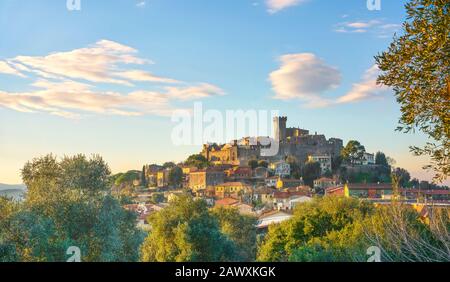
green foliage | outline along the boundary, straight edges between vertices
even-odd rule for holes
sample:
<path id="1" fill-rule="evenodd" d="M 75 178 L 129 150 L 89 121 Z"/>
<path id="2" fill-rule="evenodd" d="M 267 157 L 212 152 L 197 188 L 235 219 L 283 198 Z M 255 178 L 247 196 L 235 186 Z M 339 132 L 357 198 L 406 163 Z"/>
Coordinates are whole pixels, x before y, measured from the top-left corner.
<path id="1" fill-rule="evenodd" d="M 136 261 L 139 257 L 139 246 L 143 239 L 143 234 L 135 226 L 137 217 L 132 213 L 124 210 L 120 205 L 117 200 L 107 194 L 105 190 L 109 183 L 109 169 L 102 159 L 96 156 L 90 159 L 80 155 L 72 157 L 65 157 L 59 163 L 54 156 L 48 155 L 34 160 L 26 164 L 22 172 L 28 191 L 25 201 L 18 209 L 4 208 L 10 206 L 2 203 L 0 219 L 0 250 L 16 261 L 66 261 L 66 249 L 70 246 L 76 246 L 80 248 L 83 261 Z"/>
<path id="2" fill-rule="evenodd" d="M 153 193 L 151 197 L 151 199 L 152 203 L 157 204 L 163 202 L 164 202 L 165 198 L 163 193 Z"/>
<path id="3" fill-rule="evenodd" d="M 151 232 L 145 240 L 141 248 L 142 256 L 142 260 L 148 262 L 176 262 L 199 261 L 234 261 L 238 259 L 235 243 L 221 232 L 217 218 L 209 213 L 206 203 L 201 200 L 195 200 L 188 196 L 180 196 L 173 201 L 169 207 L 161 211 L 150 216 L 149 219 L 152 228 Z"/>
<path id="4" fill-rule="evenodd" d="M 365 147 L 364 146 L 360 144 L 360 142 L 353 140 L 352 140 L 348 142 L 346 146 L 342 149 L 341 154 L 342 157 L 344 162 L 351 164 L 353 164 L 363 159 L 365 151 Z"/>
<path id="5" fill-rule="evenodd" d="M 302 170 L 303 179 L 305 184 L 311 187 L 313 187 L 313 183 L 315 179 L 319 178 L 321 175 L 321 168 L 320 163 L 316 162 L 307 162 L 304 166 Z"/>
<path id="6" fill-rule="evenodd" d="M 114 183 L 117 186 L 133 186 L 133 182 L 136 180 L 140 180 L 141 176 L 141 173 L 138 171 L 132 170 L 125 173 L 120 173 L 117 175 L 116 175 Z"/>
<path id="7" fill-rule="evenodd" d="M 171 168 L 169 172 L 168 179 L 169 177 L 169 184 L 173 186 L 178 187 L 182 182 L 183 172 L 181 168 L 177 166 Z"/>
<path id="8" fill-rule="evenodd" d="M 141 186 L 143 187 L 147 187 L 148 185 L 146 174 L 146 170 L 144 165 L 141 172 Z"/>
<path id="9" fill-rule="evenodd" d="M 355 251 L 363 248 L 364 243 L 361 239 L 362 233 L 361 225 L 357 223 L 373 212 L 373 207 L 368 203 L 353 199 L 337 197 L 326 197 L 322 198 L 316 198 L 311 202 L 300 205 L 295 209 L 293 218 L 280 224 L 270 226 L 267 234 L 258 251 L 258 261 L 286 261 L 290 260 L 295 261 L 304 259 L 307 261 L 313 260 L 321 261 L 332 256 L 333 260 L 342 261 L 350 261 L 359 252 Z M 324 253 L 312 254 L 314 250 L 322 252 L 325 249 Z"/>
<path id="10" fill-rule="evenodd" d="M 383 166 L 389 166 L 386 156 L 383 152 L 377 152 L 375 156 L 375 164 Z"/>
<path id="11" fill-rule="evenodd" d="M 261 167 L 268 168 L 269 163 L 268 162 L 264 160 L 260 160 L 258 163 L 258 167 Z"/>
<path id="12" fill-rule="evenodd" d="M 398 178 L 400 188 L 401 187 L 407 187 L 411 178 L 410 174 L 406 169 L 400 168 L 395 168 L 392 173 L 394 175 Z"/>
<path id="13" fill-rule="evenodd" d="M 238 260 L 247 262 L 256 260 L 256 230 L 255 226 L 258 220 L 254 217 L 249 215 L 241 215 L 236 208 L 231 208 L 219 207 L 212 210 L 212 215 L 217 218 L 222 232 L 236 244 Z"/>
<path id="14" fill-rule="evenodd" d="M 296 179 L 298 179 L 300 178 L 302 174 L 302 170 L 296 157 L 291 155 L 288 155 L 285 160 L 290 166 L 291 172 L 291 176 Z"/>
<path id="15" fill-rule="evenodd" d="M 166 169 L 170 169 L 175 167 L 177 165 L 173 162 L 166 162 L 163 164 L 163 168 Z"/>
<path id="16" fill-rule="evenodd" d="M 196 167 L 200 169 L 203 169 L 209 166 L 209 162 L 208 161 L 203 155 L 199 154 L 196 154 L 189 156 L 187 160 L 185 161 L 185 165 L 190 166 Z"/>
<path id="17" fill-rule="evenodd" d="M 394 38 L 387 51 L 376 56 L 377 63 L 382 72 L 378 79 L 379 83 L 393 88 L 397 100 L 401 107 L 402 116 L 399 121 L 400 125 L 397 130 L 408 133 L 413 132 L 417 129 L 426 134 L 433 141 L 427 142 L 424 147 L 411 147 L 412 152 L 416 155 L 428 155 L 431 159 L 431 164 L 424 168 L 432 168 L 435 172 L 435 181 L 442 181 L 450 175 L 450 29 L 450 5 L 448 0 L 411 0 L 406 5 L 407 19 L 403 26 L 403 35 Z"/>

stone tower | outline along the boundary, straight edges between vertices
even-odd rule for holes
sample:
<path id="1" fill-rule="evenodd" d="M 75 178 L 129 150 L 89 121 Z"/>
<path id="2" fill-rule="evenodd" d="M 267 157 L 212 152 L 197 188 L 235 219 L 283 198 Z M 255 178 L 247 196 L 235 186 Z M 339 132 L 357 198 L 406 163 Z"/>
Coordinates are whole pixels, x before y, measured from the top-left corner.
<path id="1" fill-rule="evenodd" d="M 274 136 L 275 140 L 280 141 L 285 141 L 286 139 L 286 129 L 287 117 L 274 117 L 273 120 L 273 124 Z"/>

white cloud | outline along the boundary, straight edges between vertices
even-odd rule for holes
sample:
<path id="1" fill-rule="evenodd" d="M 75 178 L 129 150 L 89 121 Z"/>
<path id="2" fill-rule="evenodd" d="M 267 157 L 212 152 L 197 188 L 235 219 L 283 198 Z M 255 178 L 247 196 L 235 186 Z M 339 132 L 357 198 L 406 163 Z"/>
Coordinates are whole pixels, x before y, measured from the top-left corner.
<path id="1" fill-rule="evenodd" d="M 323 94 L 329 90 L 339 86 L 341 79 L 341 74 L 337 68 L 327 65 L 324 61 L 313 54 L 309 53 L 300 53 L 296 54 L 283 55 L 280 58 L 281 65 L 279 69 L 271 73 L 269 78 L 272 84 L 273 90 L 276 94 L 274 98 L 283 100 L 298 99 L 309 102 L 320 103 L 324 103 Z"/>
<path id="2" fill-rule="evenodd" d="M 146 6 L 146 1 L 139 1 L 136 5 L 137 7 L 142 8 Z"/>
<path id="3" fill-rule="evenodd" d="M 313 54 L 307 53 L 294 54 L 284 55 L 280 57 L 281 64 L 280 68 L 270 74 L 269 79 L 271 81 L 273 90 L 275 94 L 274 98 L 284 100 L 298 100 L 302 101 L 304 106 L 314 108 L 324 107 L 333 105 L 350 103 L 379 97 L 390 88 L 377 85 L 376 80 L 379 73 L 379 68 L 375 65 L 368 69 L 363 76 L 360 82 L 353 84 L 352 89 L 344 95 L 336 98 L 325 95 L 327 91 L 335 89 L 340 85 L 341 77 L 340 71 L 336 68 L 328 65 L 322 60 Z"/>
<path id="4" fill-rule="evenodd" d="M 53 82 L 46 80 L 40 80 L 32 84 L 40 90 L 16 93 L 0 91 L 0 106 L 22 112 L 34 113 L 38 112 L 70 118 L 78 118 L 85 114 L 102 114 L 127 116 L 156 115 L 169 116 L 175 109 L 171 102 L 180 99 L 189 100 L 209 97 L 215 95 L 223 95 L 223 91 L 219 88 L 204 84 L 177 88 L 173 87 L 159 91 L 134 91 L 125 95 L 114 91 L 95 91 L 92 86 L 85 84 L 72 81 Z"/>
<path id="5" fill-rule="evenodd" d="M 380 71 L 377 65 L 374 65 L 366 71 L 361 81 L 357 83 L 353 84 L 352 89 L 348 93 L 343 96 L 339 97 L 336 102 L 339 103 L 347 103 L 356 102 L 369 99 L 378 97 L 390 88 L 382 85 L 377 85 L 377 78 L 380 72 Z"/>
<path id="6" fill-rule="evenodd" d="M 381 19 L 376 20 L 360 21 L 348 21 L 339 23 L 335 25 L 334 32 L 345 33 L 366 33 L 370 32 L 374 34 L 380 38 L 385 38 L 390 37 L 396 32 L 400 29 L 401 25 L 399 24 L 387 23 Z"/>
<path id="7" fill-rule="evenodd" d="M 23 77 L 25 76 L 21 73 L 15 68 L 11 66 L 11 65 L 4 61 L 0 61 L 0 73 L 6 74 L 15 75 Z"/>
<path id="8" fill-rule="evenodd" d="M 129 65 L 145 65 L 151 63 L 151 61 L 137 57 L 137 49 L 111 41 L 102 40 L 90 46 L 66 52 L 53 53 L 46 56 L 18 56 L 5 62 L 0 61 L 0 72 L 24 76 L 23 73 L 32 73 L 38 78 L 30 84 L 31 90 L 20 92 L 8 92 L 0 90 L 0 106 L 22 112 L 45 113 L 70 118 L 77 118 L 87 114 L 101 114 L 133 116 L 150 114 L 155 115 L 169 115 L 174 109 L 173 102 L 200 99 L 218 95 L 224 95 L 224 91 L 218 87 L 207 83 L 189 83 L 170 78 L 158 76 L 144 70 L 129 69 Z M 113 90 L 96 90 L 96 83 L 104 83 L 108 85 L 120 84 L 135 88 L 133 84 L 134 81 L 154 83 L 152 90 L 142 89 L 135 89 L 123 94 Z"/>
<path id="9" fill-rule="evenodd" d="M 114 76 L 114 74 L 120 71 L 120 66 L 125 65 L 142 65 L 151 63 L 151 61 L 136 57 L 137 50 L 127 46 L 111 41 L 106 40 L 102 40 L 86 48 L 77 49 L 70 51 L 53 53 L 46 56 L 37 56 L 33 57 L 29 56 L 18 56 L 10 60 L 11 63 L 20 67 L 25 71 L 32 72 L 40 76 L 48 78 L 59 78 L 82 79 L 94 82 L 121 84 L 131 86 L 131 82 Z"/>
<path id="10" fill-rule="evenodd" d="M 298 5 L 304 2 L 306 2 L 306 0 L 266 0 L 266 4 L 268 9 L 268 12 L 272 14 L 280 11 L 287 8 Z"/>

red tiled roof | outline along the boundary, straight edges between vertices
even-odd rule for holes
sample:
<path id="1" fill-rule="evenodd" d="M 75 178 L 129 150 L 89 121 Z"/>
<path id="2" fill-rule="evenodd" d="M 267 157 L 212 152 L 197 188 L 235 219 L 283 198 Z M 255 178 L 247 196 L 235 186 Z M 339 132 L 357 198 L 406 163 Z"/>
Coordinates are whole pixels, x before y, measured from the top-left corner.
<path id="1" fill-rule="evenodd" d="M 275 192 L 274 194 L 274 198 L 279 199 L 285 199 L 289 198 L 293 196 L 310 196 L 310 194 L 309 192 L 299 191 L 292 192 L 286 191 L 288 192 Z"/>
<path id="2" fill-rule="evenodd" d="M 371 189 L 380 190 L 392 190 L 392 184 L 388 183 L 387 184 L 385 183 L 380 184 L 376 183 L 360 183 L 356 184 L 355 183 L 351 184 L 347 184 L 349 189 L 352 190 L 367 190 Z"/>
<path id="3" fill-rule="evenodd" d="M 233 186 L 233 187 L 237 186 L 242 186 L 240 187 L 249 186 L 242 182 L 226 182 L 221 184 L 215 185 L 218 186 L 228 187 Z"/>
<path id="4" fill-rule="evenodd" d="M 234 205 L 238 203 L 239 203 L 239 201 L 235 199 L 231 198 L 223 198 L 225 199 L 217 200 L 215 203 L 216 206 L 229 206 Z"/>

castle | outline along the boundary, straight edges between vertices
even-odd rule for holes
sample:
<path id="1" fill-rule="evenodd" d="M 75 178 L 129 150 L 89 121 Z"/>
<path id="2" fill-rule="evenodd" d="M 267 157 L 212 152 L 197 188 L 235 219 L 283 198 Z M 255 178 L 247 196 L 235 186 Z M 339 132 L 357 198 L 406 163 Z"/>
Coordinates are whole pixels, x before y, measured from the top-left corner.
<path id="1" fill-rule="evenodd" d="M 219 145 L 215 143 L 203 145 L 202 155 L 209 161 L 216 164 L 247 165 L 249 160 L 255 159 L 258 160 L 265 160 L 269 162 L 274 162 L 283 160 L 288 156 L 294 156 L 300 163 L 304 163 L 312 156 L 329 156 L 331 159 L 339 155 L 343 147 L 343 140 L 336 138 L 327 139 L 324 135 L 312 134 L 307 130 L 299 128 L 286 128 L 287 117 L 274 117 L 273 122 L 273 135 L 275 140 L 279 142 L 279 151 L 275 156 L 267 157 L 261 157 L 261 150 L 262 146 L 257 141 L 255 146 L 249 137 L 243 138 L 239 140 L 235 140 L 231 143 Z"/>

